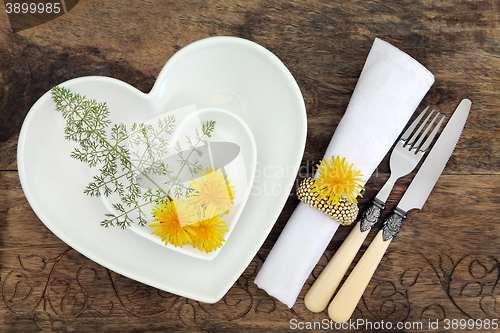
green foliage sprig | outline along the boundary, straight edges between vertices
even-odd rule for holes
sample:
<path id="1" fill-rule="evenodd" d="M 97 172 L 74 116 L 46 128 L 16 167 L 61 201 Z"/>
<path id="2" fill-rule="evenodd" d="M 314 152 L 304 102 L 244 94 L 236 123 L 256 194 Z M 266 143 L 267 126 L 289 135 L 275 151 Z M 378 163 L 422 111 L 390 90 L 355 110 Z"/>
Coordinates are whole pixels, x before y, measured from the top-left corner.
<path id="1" fill-rule="evenodd" d="M 171 115 L 158 120 L 156 127 L 150 124 L 133 124 L 129 129 L 123 124 L 113 124 L 109 119 L 109 110 L 106 103 L 99 103 L 59 86 L 51 90 L 53 99 L 56 104 L 56 110 L 61 113 L 66 122 L 65 131 L 65 138 L 79 144 L 73 151 L 70 156 L 93 167 L 99 167 L 99 172 L 85 188 L 84 193 L 90 196 L 118 196 L 119 200 L 111 205 L 118 213 L 108 213 L 100 225 L 107 227 L 112 226 L 129 227 L 136 219 L 140 226 L 148 223 L 143 207 L 149 204 L 166 200 L 189 191 L 179 178 L 180 171 L 175 176 L 168 166 L 162 161 L 168 154 L 167 148 L 169 144 L 168 138 L 173 132 L 175 125 L 175 118 Z M 187 167 L 193 175 L 202 167 L 198 161 L 189 158 L 195 153 L 201 156 L 200 144 L 205 144 L 216 126 L 213 120 L 202 125 L 201 132 L 196 130 L 194 139 L 186 136 L 189 149 L 186 157 L 178 141 L 175 146 L 179 156 L 180 170 Z M 154 186 L 143 191 L 139 185 L 141 177 L 145 178 Z M 166 181 L 159 183 L 154 181 L 152 175 L 161 175 Z"/>

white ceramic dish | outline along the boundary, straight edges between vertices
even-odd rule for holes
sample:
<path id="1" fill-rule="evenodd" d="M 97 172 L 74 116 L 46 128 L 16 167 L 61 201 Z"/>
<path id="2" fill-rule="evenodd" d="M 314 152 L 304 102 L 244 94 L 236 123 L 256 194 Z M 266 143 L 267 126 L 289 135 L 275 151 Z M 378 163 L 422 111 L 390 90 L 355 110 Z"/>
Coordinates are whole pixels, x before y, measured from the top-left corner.
<path id="1" fill-rule="evenodd" d="M 75 144 L 63 139 L 64 119 L 55 110 L 49 92 L 41 97 L 30 110 L 21 129 L 18 146 L 18 166 L 21 183 L 26 196 L 35 213 L 51 231 L 69 245 L 92 260 L 122 275 L 166 291 L 203 302 L 213 303 L 221 299 L 249 264 L 266 238 L 283 208 L 294 182 L 303 153 L 306 136 L 306 115 L 304 103 L 299 89 L 291 74 L 276 56 L 256 43 L 233 37 L 213 37 L 193 43 L 175 54 L 162 69 L 151 92 L 146 95 L 121 81 L 104 77 L 84 77 L 61 83 L 65 87 L 99 101 L 106 101 L 111 111 L 110 118 L 117 123 L 129 118 L 134 122 L 144 122 L 164 112 L 193 104 L 199 109 L 220 108 L 235 114 L 247 125 L 255 138 L 257 157 L 255 176 L 249 196 L 231 236 L 215 259 L 207 261 L 161 247 L 129 229 L 103 228 L 99 223 L 107 210 L 102 201 L 81 194 L 90 176 L 89 168 L 69 157 Z"/>
<path id="2" fill-rule="evenodd" d="M 193 112 L 177 126 L 180 130 L 175 133 L 172 142 L 184 142 L 183 138 L 186 133 L 193 133 L 193 128 L 201 129 L 199 125 L 211 120 L 216 122 L 216 127 L 208 142 L 216 142 L 233 143 L 239 147 L 239 153 L 233 160 L 223 167 L 224 172 L 227 176 L 231 186 L 234 186 L 235 193 L 235 197 L 231 211 L 220 219 L 227 224 L 228 231 L 224 233 L 224 240 L 228 240 L 237 223 L 249 196 L 254 179 L 256 168 L 256 164 L 257 152 L 254 138 L 250 129 L 239 117 L 232 112 L 217 108 L 208 108 L 201 110 L 197 110 Z M 204 260 L 214 260 L 223 248 L 208 253 L 199 251 L 188 244 L 182 247 L 176 247 L 169 243 L 167 247 L 172 250 Z M 144 227 L 134 224 L 129 229 L 161 246 L 165 246 L 160 237 L 151 234 L 152 230 L 148 225 Z M 103 199 L 108 208 L 112 213 L 117 213 L 112 208 L 108 198 L 103 196 Z M 203 165 L 203 171 L 211 165 Z M 186 186 L 189 186 L 189 181 L 186 181 Z M 151 210 L 154 205 L 149 205 Z M 194 126 L 188 126 L 195 122 Z M 153 218 L 149 218 L 150 223 Z M 189 129 L 182 129 L 186 127 Z"/>

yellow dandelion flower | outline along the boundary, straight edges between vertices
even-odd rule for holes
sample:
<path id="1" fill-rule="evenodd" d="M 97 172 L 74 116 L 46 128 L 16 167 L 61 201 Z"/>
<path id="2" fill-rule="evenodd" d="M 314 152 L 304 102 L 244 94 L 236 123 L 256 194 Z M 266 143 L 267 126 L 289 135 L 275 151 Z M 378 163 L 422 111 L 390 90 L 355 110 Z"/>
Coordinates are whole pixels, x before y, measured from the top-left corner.
<path id="1" fill-rule="evenodd" d="M 223 237 L 223 233 L 228 231 L 227 226 L 224 221 L 218 221 L 223 215 L 218 215 L 210 217 L 192 225 L 193 234 L 191 237 L 191 245 L 196 248 L 202 251 L 209 253 L 221 247 L 223 242 L 225 242 Z"/>
<path id="2" fill-rule="evenodd" d="M 339 201 L 343 196 L 352 203 L 357 204 L 356 196 L 361 195 L 359 191 L 364 189 L 358 182 L 362 181 L 362 176 L 359 170 L 352 169 L 352 163 L 350 166 L 343 157 L 341 161 L 339 157 L 332 157 L 331 161 L 329 162 L 324 158 L 318 166 L 317 170 L 319 174 L 315 182 L 311 187 L 311 192 L 320 200 L 326 197 L 329 205 L 333 205 L 333 202 L 338 209 Z"/>
<path id="3" fill-rule="evenodd" d="M 160 202 L 158 207 L 154 207 L 152 214 L 155 218 L 152 221 L 158 223 L 151 223 L 149 227 L 156 228 L 151 234 L 159 236 L 166 245 L 170 243 L 177 247 L 177 245 L 181 247 L 191 241 L 192 229 L 189 225 L 197 221 L 195 211 L 191 205 L 184 203 L 182 199 L 177 198 L 166 202 Z"/>
<path id="4" fill-rule="evenodd" d="M 200 179 L 190 181 L 190 186 L 196 191 L 189 195 L 188 199 L 191 204 L 205 207 L 205 216 L 215 216 L 221 213 L 226 213 L 231 209 L 235 195 L 234 186 L 229 185 L 230 181 L 223 174 L 221 169 L 212 169 L 211 167 L 206 169 L 206 173 L 204 175 L 199 169 Z"/>

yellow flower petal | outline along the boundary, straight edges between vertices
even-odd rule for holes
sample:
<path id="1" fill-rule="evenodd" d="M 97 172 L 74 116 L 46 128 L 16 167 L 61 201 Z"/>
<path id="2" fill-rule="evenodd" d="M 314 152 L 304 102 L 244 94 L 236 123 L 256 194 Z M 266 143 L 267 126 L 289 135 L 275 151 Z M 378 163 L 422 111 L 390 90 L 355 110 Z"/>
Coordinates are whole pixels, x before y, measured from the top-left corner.
<path id="1" fill-rule="evenodd" d="M 231 209 L 235 195 L 234 186 L 229 185 L 230 181 L 223 175 L 222 170 L 218 169 L 207 168 L 205 175 L 199 169 L 200 179 L 190 181 L 190 185 L 195 191 L 187 197 L 190 204 L 204 207 L 206 216 L 215 216 L 222 213 L 226 213 Z"/>
<path id="2" fill-rule="evenodd" d="M 324 158 L 318 166 L 318 176 L 315 182 L 311 187 L 311 192 L 320 200 L 326 197 L 329 205 L 333 205 L 335 202 L 335 207 L 338 208 L 339 202 L 342 197 L 345 197 L 351 203 L 357 203 L 356 196 L 361 195 L 360 190 L 365 190 L 358 182 L 362 181 L 362 176 L 359 170 L 352 169 L 353 164 L 349 165 L 345 160 L 345 158 L 340 159 L 339 157 L 332 157 L 331 161 L 329 162 Z"/>
<path id="3" fill-rule="evenodd" d="M 191 225 L 193 233 L 191 237 L 191 245 L 196 248 L 202 251 L 209 253 L 221 247 L 223 242 L 225 242 L 223 237 L 223 233 L 228 231 L 227 226 L 224 221 L 218 221 L 223 215 L 218 215 L 210 217 L 192 225 Z"/>
<path id="4" fill-rule="evenodd" d="M 193 207 L 188 204 L 184 203 L 182 199 L 177 198 L 166 202 L 160 202 L 158 207 L 154 207 L 152 214 L 155 218 L 152 221 L 158 223 L 151 223 L 149 227 L 156 228 L 151 234 L 159 236 L 166 245 L 170 243 L 177 247 L 178 246 L 182 247 L 184 245 L 191 242 L 192 229 L 189 225 L 195 222 L 196 216 Z M 185 227 L 182 225 L 188 225 Z"/>

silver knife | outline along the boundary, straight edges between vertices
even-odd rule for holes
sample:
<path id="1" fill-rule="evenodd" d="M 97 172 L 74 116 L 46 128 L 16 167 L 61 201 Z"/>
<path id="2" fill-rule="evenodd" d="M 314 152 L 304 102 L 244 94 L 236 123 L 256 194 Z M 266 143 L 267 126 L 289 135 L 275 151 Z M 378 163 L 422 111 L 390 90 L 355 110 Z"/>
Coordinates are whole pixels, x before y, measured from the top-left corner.
<path id="1" fill-rule="evenodd" d="M 432 191 L 457 143 L 466 121 L 472 104 L 470 100 L 464 99 L 460 103 L 430 152 L 420 169 L 396 207 L 385 221 L 383 226 L 357 264 L 329 306 L 328 311 L 330 318 L 337 322 L 345 322 L 350 318 L 390 243 L 392 239 L 399 231 L 408 211 L 412 209 L 421 209 Z"/>
<path id="2" fill-rule="evenodd" d="M 163 164 L 168 165 L 169 169 L 177 179 L 176 183 L 182 183 L 189 180 L 199 178 L 198 172 L 193 174 L 189 168 L 182 161 L 186 161 L 191 165 L 195 165 L 200 166 L 202 171 L 205 172 L 205 168 L 210 167 L 217 169 L 222 169 L 236 158 L 240 152 L 240 148 L 237 144 L 229 142 L 210 142 L 206 145 L 198 147 L 196 152 L 190 149 L 168 156 L 162 160 Z M 154 188 L 152 181 L 162 185 L 165 181 L 165 176 L 149 173 L 149 179 L 141 177 L 139 183 L 143 188 Z"/>

